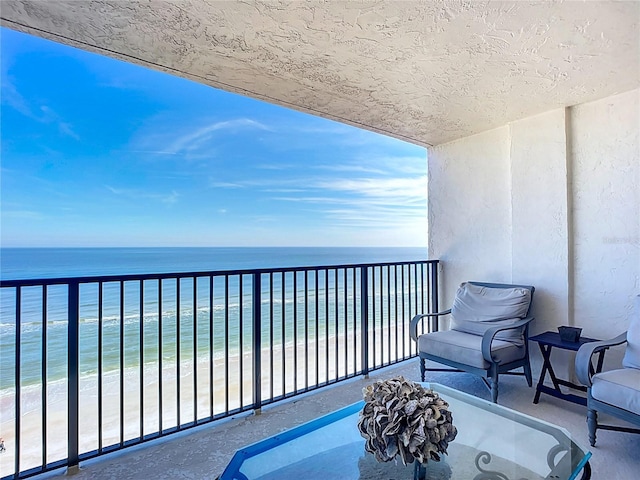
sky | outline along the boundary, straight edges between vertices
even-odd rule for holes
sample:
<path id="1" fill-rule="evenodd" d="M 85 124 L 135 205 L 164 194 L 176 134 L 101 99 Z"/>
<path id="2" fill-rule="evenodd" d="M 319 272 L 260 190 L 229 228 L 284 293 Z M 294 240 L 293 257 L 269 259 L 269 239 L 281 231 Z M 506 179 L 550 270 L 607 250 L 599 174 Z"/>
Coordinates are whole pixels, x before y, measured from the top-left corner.
<path id="1" fill-rule="evenodd" d="M 427 242 L 427 150 L 402 141 L 207 86 L 0 27 L 1 56 L 0 245 L 6 247 L 207 246 L 426 246 Z"/>

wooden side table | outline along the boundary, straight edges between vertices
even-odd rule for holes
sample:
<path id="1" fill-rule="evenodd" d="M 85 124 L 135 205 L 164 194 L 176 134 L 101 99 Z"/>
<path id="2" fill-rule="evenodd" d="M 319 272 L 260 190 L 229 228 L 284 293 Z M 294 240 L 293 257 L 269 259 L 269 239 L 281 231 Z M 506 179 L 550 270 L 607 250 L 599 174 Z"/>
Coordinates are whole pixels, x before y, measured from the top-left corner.
<path id="1" fill-rule="evenodd" d="M 543 367 L 536 388 L 536 392 L 533 403 L 537 405 L 541 392 L 567 401 L 586 406 L 586 398 L 578 395 L 562 392 L 561 386 L 585 392 L 588 390 L 585 386 L 576 384 L 566 380 L 557 378 L 551 362 L 551 352 L 554 347 L 566 350 L 577 351 L 581 345 L 599 340 L 593 338 L 581 337 L 578 342 L 567 342 L 562 340 L 557 332 L 549 331 L 529 338 L 532 341 L 537 342 L 543 357 Z M 598 353 L 597 365 L 594 370 L 591 364 L 590 369 L 593 374 L 601 371 L 603 366 L 604 356 L 606 348 Z M 547 373 L 553 384 L 553 388 L 543 384 L 544 382 Z"/>

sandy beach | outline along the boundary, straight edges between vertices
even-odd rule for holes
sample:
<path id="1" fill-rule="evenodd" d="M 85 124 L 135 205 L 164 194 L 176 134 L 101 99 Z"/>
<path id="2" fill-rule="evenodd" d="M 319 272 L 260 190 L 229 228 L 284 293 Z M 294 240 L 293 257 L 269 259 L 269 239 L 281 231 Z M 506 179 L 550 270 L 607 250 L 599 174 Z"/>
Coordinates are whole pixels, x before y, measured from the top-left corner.
<path id="1" fill-rule="evenodd" d="M 197 380 L 197 398 L 194 391 L 194 360 L 181 361 L 179 389 L 176 362 L 163 365 L 161 383 L 158 364 L 149 364 L 144 366 L 141 410 L 140 368 L 125 368 L 123 385 L 124 397 L 120 396 L 120 376 L 117 370 L 102 374 L 102 436 L 99 444 L 98 417 L 98 378 L 96 374 L 80 378 L 80 452 L 90 451 L 140 437 L 141 426 L 143 435 L 148 435 L 159 431 L 161 420 L 163 429 L 175 427 L 178 422 L 178 397 L 180 404 L 180 423 L 183 424 L 250 405 L 253 401 L 252 371 L 253 363 L 251 351 L 247 348 L 240 359 L 239 351 L 227 359 L 215 358 L 211 372 L 209 357 L 200 357 L 196 366 Z M 293 345 L 278 345 L 261 350 L 262 399 L 276 397 L 354 373 L 360 369 L 360 339 L 357 335 L 354 349 L 353 337 L 347 337 L 346 356 L 344 335 L 338 335 L 336 356 L 336 336 L 330 336 L 328 340 L 319 338 L 317 362 L 315 339 L 309 339 L 305 356 L 305 342 L 299 342 L 296 350 Z M 43 403 L 41 385 L 34 385 L 21 389 L 21 440 L 20 470 L 36 467 L 43 463 L 42 435 Z M 67 384 L 65 380 L 49 383 L 47 387 L 46 412 L 47 464 L 67 457 Z M 0 397 L 1 412 L 0 437 L 4 438 L 6 451 L 0 455 L 0 476 L 13 474 L 15 465 L 15 424 L 14 413 L 15 392 L 4 392 Z M 395 344 L 390 353 L 384 345 L 384 359 L 381 353 L 376 357 L 376 364 L 395 356 Z M 162 411 L 160 411 L 160 385 L 162 389 Z M 383 331 L 377 330 L 377 342 L 381 337 Z M 120 432 L 121 420 L 123 426 L 122 439 Z M 121 401 L 124 415 L 120 416 Z M 273 386 L 270 378 L 273 370 Z M 212 371 L 213 389 L 210 381 Z"/>

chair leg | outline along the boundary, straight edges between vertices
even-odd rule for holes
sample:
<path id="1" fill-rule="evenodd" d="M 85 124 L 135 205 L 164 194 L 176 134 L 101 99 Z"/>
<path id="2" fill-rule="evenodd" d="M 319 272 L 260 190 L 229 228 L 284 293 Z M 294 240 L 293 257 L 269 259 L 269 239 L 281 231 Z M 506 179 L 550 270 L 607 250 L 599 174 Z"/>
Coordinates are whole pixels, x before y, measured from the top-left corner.
<path id="1" fill-rule="evenodd" d="M 589 409 L 587 413 L 588 436 L 591 447 L 595 446 L 596 440 L 597 418 L 597 410 Z"/>
<path id="2" fill-rule="evenodd" d="M 527 362 L 524 366 L 524 374 L 527 381 L 529 387 L 532 387 L 532 372 L 530 362 Z"/>
<path id="3" fill-rule="evenodd" d="M 491 391 L 492 401 L 493 403 L 497 403 L 498 393 L 498 375 L 497 371 L 491 375 Z"/>
<path id="4" fill-rule="evenodd" d="M 425 359 L 421 357 L 420 360 L 420 367 L 421 381 L 423 382 L 425 381 L 426 367 L 426 363 Z"/>

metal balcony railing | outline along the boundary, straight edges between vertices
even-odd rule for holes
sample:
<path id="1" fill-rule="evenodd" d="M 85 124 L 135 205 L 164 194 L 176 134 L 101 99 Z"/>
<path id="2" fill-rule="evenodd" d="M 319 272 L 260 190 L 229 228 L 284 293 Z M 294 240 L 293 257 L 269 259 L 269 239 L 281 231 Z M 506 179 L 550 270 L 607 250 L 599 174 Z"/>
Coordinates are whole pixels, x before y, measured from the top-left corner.
<path id="1" fill-rule="evenodd" d="M 3 479 L 27 477 L 170 434 L 248 410 L 259 410 L 262 406 L 398 362 L 417 354 L 408 332 L 409 320 L 415 313 L 438 311 L 437 261 L 411 262 L 246 270 L 0 281 L 0 374 L 1 429 L 5 450 L 0 455 L 0 475 Z"/>

